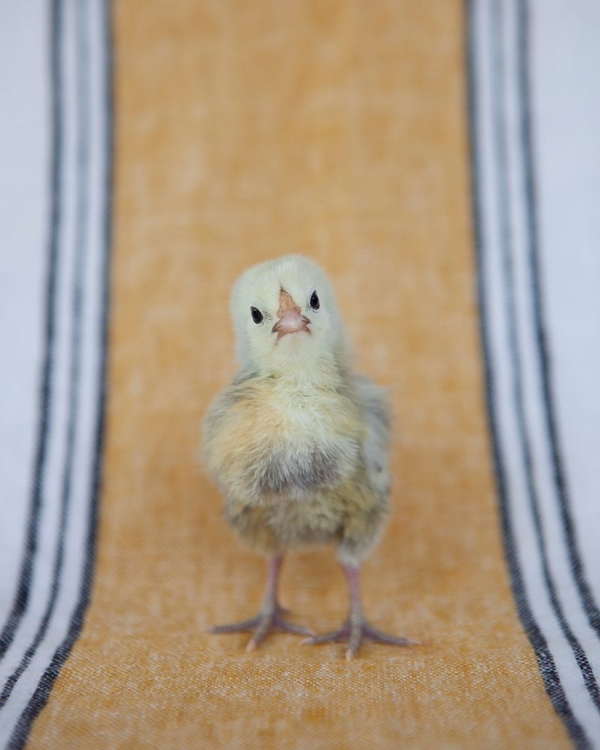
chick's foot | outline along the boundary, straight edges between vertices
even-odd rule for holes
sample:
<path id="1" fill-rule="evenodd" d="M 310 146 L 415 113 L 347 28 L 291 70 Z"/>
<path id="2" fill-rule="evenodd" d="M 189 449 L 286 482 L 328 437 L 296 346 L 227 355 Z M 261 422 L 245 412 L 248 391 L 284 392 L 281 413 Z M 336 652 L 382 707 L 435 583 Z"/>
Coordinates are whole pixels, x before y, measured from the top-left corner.
<path id="1" fill-rule="evenodd" d="M 347 620 L 340 629 L 320 636 L 315 636 L 307 639 L 303 642 L 312 645 L 335 642 L 347 643 L 348 647 L 345 653 L 346 658 L 350 661 L 357 653 L 362 643 L 366 641 L 398 646 L 406 646 L 417 645 L 417 643 L 406 638 L 390 635 L 376 629 L 364 618 Z"/>
<path id="2" fill-rule="evenodd" d="M 347 643 L 348 647 L 345 654 L 348 660 L 352 659 L 358 652 L 361 644 L 365 641 L 397 646 L 410 646 L 419 644 L 406 638 L 390 635 L 377 630 L 369 623 L 364 614 L 359 587 L 359 566 L 346 564 L 342 566 L 348 582 L 350 601 L 350 610 L 348 618 L 340 630 L 307 639 L 303 642 L 313 645 L 331 642 L 340 642 Z"/>
<path id="3" fill-rule="evenodd" d="M 268 567 L 268 577 L 263 606 L 256 616 L 241 622 L 213 627 L 210 632 L 217 634 L 223 634 L 243 632 L 249 632 L 253 634 L 245 649 L 252 652 L 265 638 L 270 632 L 287 632 L 300 635 L 313 636 L 312 631 L 289 622 L 283 617 L 290 612 L 278 604 L 277 592 L 283 557 L 277 554 L 270 559 Z"/>
<path id="4" fill-rule="evenodd" d="M 222 625 L 211 628 L 212 634 L 223 634 L 243 632 L 253 632 L 252 636 L 245 649 L 252 652 L 265 638 L 270 632 L 287 632 L 299 635 L 311 636 L 312 632 L 305 628 L 294 624 L 284 619 L 285 609 L 277 605 L 275 607 L 261 610 L 256 616 L 237 623 Z"/>

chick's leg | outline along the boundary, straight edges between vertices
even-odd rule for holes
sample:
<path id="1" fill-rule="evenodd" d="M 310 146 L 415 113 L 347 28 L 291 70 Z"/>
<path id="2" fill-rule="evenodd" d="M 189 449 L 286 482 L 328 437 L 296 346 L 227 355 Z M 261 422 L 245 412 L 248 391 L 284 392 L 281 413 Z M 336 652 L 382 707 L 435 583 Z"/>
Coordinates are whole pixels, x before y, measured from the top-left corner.
<path id="1" fill-rule="evenodd" d="M 406 638 L 389 635 L 378 630 L 369 623 L 363 611 L 359 585 L 359 566 L 342 565 L 348 582 L 350 601 L 350 610 L 348 618 L 339 630 L 319 636 L 310 638 L 306 642 L 312 644 L 320 644 L 330 642 L 342 642 L 347 643 L 346 658 L 351 659 L 356 655 L 363 641 L 367 641 L 399 646 L 418 645 L 414 642 Z"/>
<path id="2" fill-rule="evenodd" d="M 211 633 L 220 634 L 242 632 L 253 632 L 252 637 L 246 647 L 247 651 L 254 650 L 271 631 L 282 631 L 302 635 L 311 635 L 310 631 L 285 620 L 283 615 L 287 612 L 279 603 L 277 597 L 278 586 L 283 557 L 277 556 L 270 559 L 269 564 L 267 585 L 263 604 L 259 612 L 256 616 L 238 623 L 211 627 Z"/>

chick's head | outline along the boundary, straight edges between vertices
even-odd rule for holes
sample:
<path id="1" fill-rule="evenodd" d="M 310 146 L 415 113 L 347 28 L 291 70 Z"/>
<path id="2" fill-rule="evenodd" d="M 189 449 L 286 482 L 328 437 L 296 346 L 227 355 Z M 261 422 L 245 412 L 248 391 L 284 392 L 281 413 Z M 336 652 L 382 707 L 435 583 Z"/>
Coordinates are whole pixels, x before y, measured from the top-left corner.
<path id="1" fill-rule="evenodd" d="M 326 276 L 316 263 L 302 256 L 290 255 L 262 263 L 247 270 L 237 281 L 232 291 L 231 306 L 236 335 L 238 361 L 243 370 L 265 373 L 291 373 L 301 374 L 320 366 L 341 364 L 346 355 L 346 343 L 332 288 Z"/>

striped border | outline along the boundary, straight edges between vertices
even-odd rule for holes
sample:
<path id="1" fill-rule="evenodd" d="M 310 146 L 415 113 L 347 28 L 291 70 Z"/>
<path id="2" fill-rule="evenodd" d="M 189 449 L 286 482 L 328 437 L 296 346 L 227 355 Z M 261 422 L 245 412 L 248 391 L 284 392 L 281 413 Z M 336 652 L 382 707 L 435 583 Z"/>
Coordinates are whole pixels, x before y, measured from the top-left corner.
<path id="1" fill-rule="evenodd" d="M 14 604 L 0 636 L 0 669 L 19 663 L 4 681 L 0 694 L 0 740 L 8 748 L 23 748 L 34 720 L 47 702 L 51 689 L 82 628 L 90 598 L 94 567 L 104 433 L 111 227 L 113 120 L 111 3 L 100 0 L 52 0 L 49 4 L 51 121 L 52 125 L 50 183 L 52 197 L 48 247 L 48 264 L 46 293 L 45 346 L 42 365 L 40 411 L 33 485 L 23 560 Z M 73 275 L 70 305 L 72 318 L 67 367 L 68 397 L 60 510 L 50 589 L 35 635 L 27 646 L 27 631 L 18 633 L 32 606 L 36 575 L 49 561 L 40 559 L 39 549 L 42 518 L 44 512 L 49 445 L 60 424 L 53 424 L 53 396 L 58 385 L 56 372 L 59 278 L 66 279 Z M 53 631 L 63 627 L 65 635 L 40 674 L 39 658 L 53 641 L 45 643 L 52 620 L 62 603 L 60 597 L 68 583 L 64 579 L 68 543 L 81 546 L 79 594 L 70 615 L 63 613 Z M 75 77 L 72 133 L 66 128 L 65 59 L 69 42 L 76 51 L 70 73 Z M 75 208 L 69 217 L 65 188 L 65 153 L 70 147 L 73 184 L 70 199 Z M 89 464 L 91 473 L 83 480 L 90 492 L 76 494 L 76 473 Z M 86 386 L 95 383 L 94 403 L 84 403 L 83 364 L 88 366 Z M 80 531 L 74 524 L 73 507 L 86 508 L 87 519 Z M 73 267 L 67 274 L 67 256 L 60 247 L 70 240 L 74 242 Z M 66 13 L 71 13 L 71 38 L 65 24 Z M 80 445 L 89 436 L 90 455 Z M 72 224 L 69 235 L 64 228 L 70 217 Z M 22 676 L 29 685 L 19 690 Z M 78 435 L 78 428 L 87 428 L 86 434 Z M 32 663 L 37 655 L 38 663 L 32 672 Z M 87 423 L 84 411 L 95 423 Z"/>
<path id="2" fill-rule="evenodd" d="M 561 453 L 553 400 L 548 338 L 544 321 L 532 123 L 531 104 L 531 42 L 530 13 L 526 0 L 471 0 L 467 3 L 469 95 L 474 216 L 481 329 L 486 371 L 486 391 L 504 539 L 512 585 L 521 620 L 534 649 L 548 695 L 578 748 L 594 747 L 598 741 L 596 712 L 600 711 L 600 691 L 590 656 L 581 643 L 587 623 L 600 636 L 599 613 L 586 578 L 577 544 Z M 564 592 L 557 583 L 549 559 L 547 530 L 548 513 L 558 513 L 573 583 L 582 611 L 565 613 Z M 532 585 L 530 566 L 524 565 L 523 530 L 517 502 L 522 499 L 529 509 L 543 591 Z M 530 405 L 532 378 L 545 430 L 545 446 L 536 445 L 534 418 Z M 590 700 L 582 699 L 576 676 L 570 675 L 566 651 L 570 650 Z M 543 468 L 552 476 L 549 493 L 540 478 L 540 456 L 549 455 L 551 465 Z M 541 599 L 547 599 L 564 641 L 558 637 L 550 622 L 538 614 L 545 609 Z M 527 344 L 533 353 L 535 375 L 528 372 L 524 354 Z M 516 458 L 509 444 L 511 418 L 520 456 Z M 523 472 L 524 498 L 520 497 L 515 459 Z M 519 226 L 519 212 L 525 215 L 523 225 Z M 530 286 L 525 293 L 522 286 L 528 279 Z M 508 420 L 502 410 L 513 411 Z M 523 298 L 529 296 L 525 314 Z"/>

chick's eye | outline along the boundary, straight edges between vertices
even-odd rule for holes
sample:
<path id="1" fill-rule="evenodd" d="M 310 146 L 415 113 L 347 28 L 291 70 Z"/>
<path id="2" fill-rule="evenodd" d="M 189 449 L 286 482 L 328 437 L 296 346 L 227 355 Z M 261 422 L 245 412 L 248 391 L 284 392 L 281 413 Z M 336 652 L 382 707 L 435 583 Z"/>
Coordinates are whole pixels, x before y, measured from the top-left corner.
<path id="1" fill-rule="evenodd" d="M 251 315 L 254 322 L 257 325 L 263 322 L 264 318 L 263 314 L 256 307 L 252 306 L 251 309 Z"/>
<path id="2" fill-rule="evenodd" d="M 320 308 L 320 301 L 316 291 L 313 291 L 312 295 L 311 295 L 309 303 L 311 308 L 316 311 Z"/>

